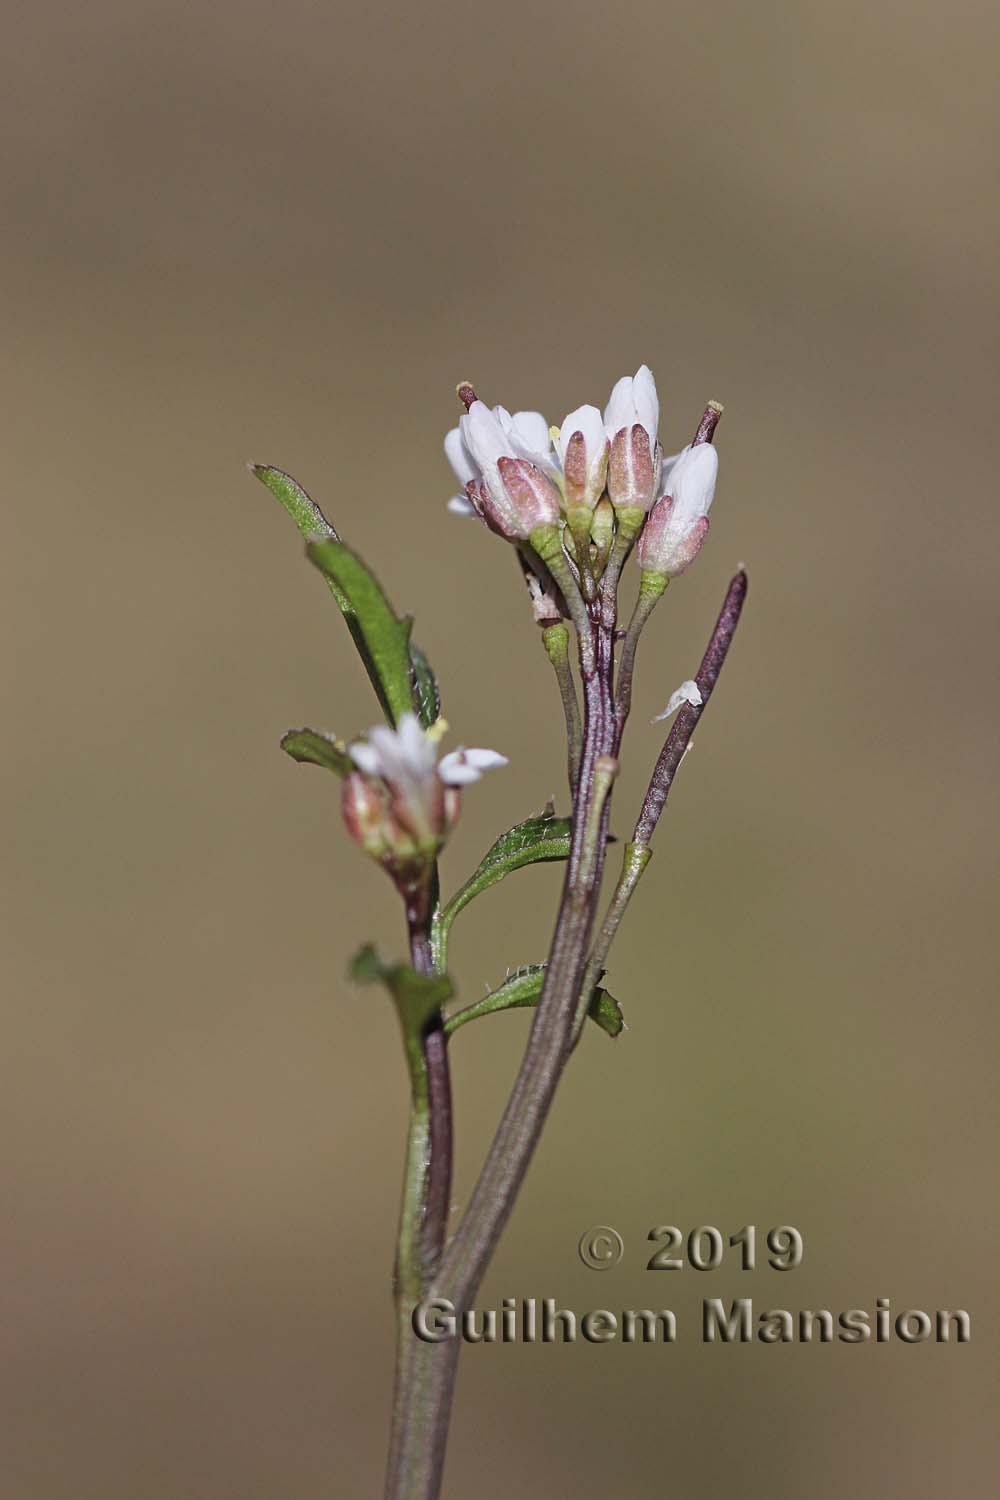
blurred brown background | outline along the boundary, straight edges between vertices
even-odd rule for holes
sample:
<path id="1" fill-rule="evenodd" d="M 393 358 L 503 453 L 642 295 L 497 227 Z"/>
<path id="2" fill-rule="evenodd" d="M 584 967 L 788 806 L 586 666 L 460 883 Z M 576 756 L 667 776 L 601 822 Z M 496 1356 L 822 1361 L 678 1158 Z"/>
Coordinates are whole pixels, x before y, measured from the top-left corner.
<path id="1" fill-rule="evenodd" d="M 4 1500 L 302 1500 L 379 1494 L 391 1355 L 388 1283 L 404 1124 L 403 1073 L 390 1007 L 343 981 L 346 957 L 362 938 L 402 943 L 391 891 L 342 836 L 332 782 L 281 757 L 279 733 L 302 722 L 353 732 L 377 717 L 344 630 L 289 521 L 242 467 L 259 459 L 292 469 L 376 567 L 439 669 L 456 738 L 503 748 L 512 766 L 472 792 L 445 869 L 454 884 L 495 834 L 563 786 L 558 706 L 510 556 L 480 528 L 445 515 L 451 482 L 439 449 L 463 376 L 490 399 L 561 415 L 646 359 L 659 377 L 667 444 L 683 443 L 708 396 L 724 400 L 723 473 L 710 544 L 649 628 L 616 826 L 627 833 L 659 738 L 646 721 L 695 665 L 732 566 L 746 559 L 752 591 L 740 638 L 681 780 L 611 970 L 632 1029 L 615 1045 L 594 1033 L 576 1061 L 479 1305 L 535 1294 L 578 1308 L 671 1305 L 683 1324 L 677 1347 L 474 1348 L 464 1355 L 447 1496 L 936 1497 L 986 1489 L 996 1464 L 994 895 L 995 357 L 997 270 L 995 9 L 982 3 L 550 6 L 546 8 L 95 1 L 11 11 L 3 98 L 4 670 L 9 702 L 3 790 L 4 1185 Z M 763 1307 L 968 1307 L 972 1345 L 703 1348 L 695 1334 L 700 1298 L 744 1295 Z M 462 919 L 453 958 L 467 996 L 544 951 L 559 885 L 551 867 L 519 875 Z M 647 1274 L 648 1227 L 796 1223 L 808 1250 L 800 1272 Z M 457 1040 L 458 1200 L 464 1202 L 527 1033 L 520 1015 L 480 1024 Z M 621 1230 L 626 1262 L 603 1277 L 583 1269 L 574 1247 L 593 1222 Z"/>

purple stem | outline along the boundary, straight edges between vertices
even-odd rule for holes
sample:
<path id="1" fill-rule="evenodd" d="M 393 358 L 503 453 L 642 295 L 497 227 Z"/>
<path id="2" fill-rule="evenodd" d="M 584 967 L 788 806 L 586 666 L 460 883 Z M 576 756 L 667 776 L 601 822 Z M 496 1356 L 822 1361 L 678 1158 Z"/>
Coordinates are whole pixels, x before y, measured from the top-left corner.
<path id="1" fill-rule="evenodd" d="M 707 704 L 729 650 L 746 597 L 748 582 L 746 573 L 742 568 L 732 579 L 696 678 L 702 701 L 699 705 L 685 704 L 678 713 L 655 766 L 636 825 L 632 842 L 641 845 L 649 845 L 680 763 L 689 745 L 695 728 Z"/>

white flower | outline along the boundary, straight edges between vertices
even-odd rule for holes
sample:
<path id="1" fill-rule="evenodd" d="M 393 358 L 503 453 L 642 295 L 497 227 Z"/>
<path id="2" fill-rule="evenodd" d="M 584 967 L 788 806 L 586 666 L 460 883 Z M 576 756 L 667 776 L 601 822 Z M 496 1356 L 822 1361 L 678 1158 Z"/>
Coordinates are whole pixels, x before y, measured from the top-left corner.
<path id="1" fill-rule="evenodd" d="M 461 387 L 469 409 L 445 440 L 445 452 L 465 494 L 449 500 L 449 510 L 460 515 L 478 514 L 493 530 L 512 540 L 525 540 L 537 526 L 556 523 L 561 509 L 584 525 L 607 487 L 613 504 L 647 511 L 661 489 L 667 470 L 662 466 L 658 441 L 659 404 L 653 375 L 645 364 L 634 374 L 616 382 L 603 415 L 595 405 L 582 405 L 567 415 L 558 431 L 550 430 L 542 413 L 535 411 L 510 412 L 501 405 L 490 408 L 475 398 L 471 386 Z"/>
<path id="2" fill-rule="evenodd" d="M 449 805 L 446 792 L 478 780 L 483 771 L 507 765 L 507 759 L 494 751 L 486 749 L 458 749 L 439 761 L 437 741 L 423 729 L 415 715 L 407 712 L 401 718 L 397 731 L 380 724 L 370 730 L 366 741 L 355 742 L 348 748 L 353 762 L 366 777 L 382 779 L 388 789 L 392 814 L 419 840 L 430 842 L 443 839 L 458 807 Z"/>
<path id="3" fill-rule="evenodd" d="M 653 718 L 650 722 L 654 723 L 667 719 L 685 704 L 698 707 L 703 703 L 703 698 L 697 683 L 690 679 L 684 681 L 672 694 L 664 711 Z"/>
<path id="4" fill-rule="evenodd" d="M 581 509 L 591 513 L 604 490 L 607 471 L 609 445 L 601 412 L 591 404 L 577 408 L 565 418 L 555 442 L 556 451 L 563 469 L 563 487 L 568 510 Z"/>
<path id="5" fill-rule="evenodd" d="M 660 454 L 657 440 L 659 405 L 654 378 L 644 364 L 633 377 L 624 377 L 615 384 L 604 414 L 605 434 L 611 445 L 608 472 L 608 493 L 615 508 L 647 512 L 655 499 L 660 475 Z"/>
<path id="6" fill-rule="evenodd" d="M 654 377 L 647 366 L 642 365 L 633 377 L 624 376 L 615 384 L 604 413 L 604 424 L 607 437 L 611 441 L 624 429 L 631 428 L 637 424 L 644 428 L 647 434 L 651 451 L 655 450 L 658 432 L 659 404 Z"/>
<path id="7" fill-rule="evenodd" d="M 465 505 L 459 496 L 449 502 L 449 509 L 458 514 L 478 513 L 494 531 L 510 540 L 526 540 L 537 527 L 556 523 L 560 513 L 560 496 L 551 479 L 559 475 L 544 417 L 535 411 L 511 414 L 499 406 L 491 410 L 476 399 L 445 440 L 445 452 L 465 490 Z"/>
<path id="8" fill-rule="evenodd" d="M 639 540 L 636 555 L 641 569 L 670 577 L 677 576 L 694 560 L 703 543 L 709 527 L 708 514 L 713 502 L 718 472 L 718 453 L 712 443 L 697 443 L 682 450 L 667 472 L 664 495 L 654 505 Z"/>
<path id="9" fill-rule="evenodd" d="M 356 742 L 349 747 L 352 760 L 367 775 L 380 777 L 392 786 L 420 785 L 435 775 L 438 756 L 435 742 L 427 735 L 414 714 L 406 713 L 401 717 L 398 731 L 381 724 L 369 730 L 367 742 Z"/>
<path id="10" fill-rule="evenodd" d="M 702 516 L 707 515 L 713 502 L 719 467 L 718 451 L 711 442 L 686 446 L 676 457 L 667 474 L 664 491 L 674 499 L 675 514 L 688 524 Z"/>

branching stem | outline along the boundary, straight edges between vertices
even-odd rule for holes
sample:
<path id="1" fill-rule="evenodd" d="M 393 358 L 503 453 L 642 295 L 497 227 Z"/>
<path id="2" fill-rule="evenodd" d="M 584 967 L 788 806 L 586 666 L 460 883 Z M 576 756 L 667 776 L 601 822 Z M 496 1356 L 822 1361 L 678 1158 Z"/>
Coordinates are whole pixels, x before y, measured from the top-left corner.
<path id="1" fill-rule="evenodd" d="M 510 1098 L 457 1233 L 419 1289 L 400 1299 L 396 1400 L 385 1500 L 434 1500 L 439 1495 L 459 1348 L 457 1337 L 430 1343 L 419 1338 L 410 1316 L 419 1300 L 442 1303 L 459 1317 L 468 1309 L 509 1216 L 538 1143 L 561 1075 L 571 1054 L 587 1003 L 631 896 L 650 858 L 649 843 L 677 768 L 724 661 L 745 596 L 746 578 L 742 572 L 733 580 L 697 678 L 703 701 L 697 709 L 684 705 L 658 760 L 609 910 L 588 960 L 605 853 L 611 790 L 618 766 L 617 752 L 630 700 L 632 671 L 638 634 L 663 588 L 647 588 L 636 609 L 622 655 L 617 702 L 613 697 L 615 618 L 615 582 L 628 547 L 622 547 L 610 580 L 587 605 L 560 543 L 557 555 L 545 537 L 532 539 L 564 593 L 577 630 L 584 706 L 570 845 L 558 915 L 530 1036 Z M 413 948 L 415 962 L 431 962 L 429 927 Z M 438 1061 L 433 1051 L 426 1054 L 429 1071 Z M 448 1167 L 450 1183 L 450 1108 Z"/>

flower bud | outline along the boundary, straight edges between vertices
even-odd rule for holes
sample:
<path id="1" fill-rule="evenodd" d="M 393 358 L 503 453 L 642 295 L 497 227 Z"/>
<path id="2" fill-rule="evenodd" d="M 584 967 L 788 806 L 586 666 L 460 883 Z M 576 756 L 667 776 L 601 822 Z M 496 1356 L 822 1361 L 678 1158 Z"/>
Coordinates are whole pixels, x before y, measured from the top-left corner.
<path id="1" fill-rule="evenodd" d="M 596 548 L 600 566 L 603 567 L 614 539 L 615 515 L 613 507 L 606 495 L 598 502 L 591 519 L 591 534 Z"/>
<path id="2" fill-rule="evenodd" d="M 550 464 L 541 443 L 547 443 L 544 419 L 537 413 L 517 413 L 513 418 L 501 407 L 492 411 L 477 399 L 446 439 L 446 453 L 464 487 L 468 499 L 491 530 L 511 541 L 526 540 L 537 526 L 554 524 L 560 518 L 560 493 L 539 464 Z"/>
<path id="3" fill-rule="evenodd" d="M 611 441 L 608 475 L 608 494 L 616 510 L 629 509 L 644 512 L 649 510 L 655 496 L 655 473 L 659 463 L 653 463 L 656 456 L 650 446 L 649 434 L 644 427 L 637 423 L 631 427 L 620 430 Z"/>
<path id="4" fill-rule="evenodd" d="M 565 503 L 568 516 L 572 525 L 576 514 L 582 511 L 588 520 L 604 490 L 608 464 L 609 444 L 600 411 L 595 406 L 583 406 L 566 416 L 555 443 L 562 460 Z"/>
<path id="5" fill-rule="evenodd" d="M 343 785 L 341 807 L 345 824 L 351 836 L 369 856 L 386 865 L 393 866 L 411 862 L 417 857 L 418 852 L 412 839 L 400 826 L 391 813 L 385 786 L 356 771 L 346 777 Z"/>
<path id="6" fill-rule="evenodd" d="M 516 516 L 516 521 L 507 532 L 508 539 L 525 540 L 539 526 L 556 524 L 560 515 L 560 497 L 554 485 L 537 467 L 523 459 L 500 457 L 497 466 L 506 497 Z"/>
<path id="7" fill-rule="evenodd" d="M 608 493 L 616 510 L 646 512 L 654 501 L 659 467 L 659 456 L 657 440 L 659 405 L 655 382 L 647 366 L 641 366 L 634 377 L 624 377 L 616 383 L 604 413 L 604 425 L 611 447 L 608 474 Z"/>
<path id="8" fill-rule="evenodd" d="M 653 573 L 668 578 L 677 576 L 687 568 L 701 549 L 709 528 L 708 512 L 713 502 L 718 469 L 718 453 L 712 444 L 703 442 L 684 449 L 670 470 L 667 482 L 668 491 L 653 507 L 638 542 L 636 553 L 639 564 L 644 573 Z"/>
<path id="9" fill-rule="evenodd" d="M 397 732 L 381 724 L 370 731 L 367 740 L 350 745 L 350 755 L 358 769 L 345 779 L 342 801 L 343 816 L 351 836 L 395 877 L 412 875 L 435 859 L 459 813 L 459 787 L 479 779 L 482 771 L 506 764 L 505 758 L 487 749 L 458 750 L 438 761 L 437 739 L 426 733 L 413 713 L 403 714 Z"/>

